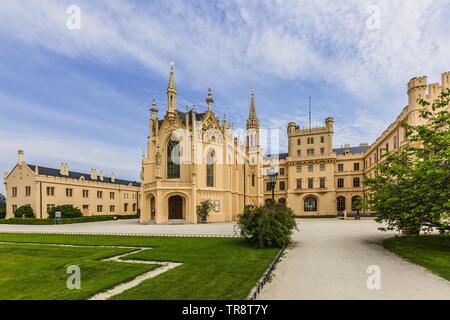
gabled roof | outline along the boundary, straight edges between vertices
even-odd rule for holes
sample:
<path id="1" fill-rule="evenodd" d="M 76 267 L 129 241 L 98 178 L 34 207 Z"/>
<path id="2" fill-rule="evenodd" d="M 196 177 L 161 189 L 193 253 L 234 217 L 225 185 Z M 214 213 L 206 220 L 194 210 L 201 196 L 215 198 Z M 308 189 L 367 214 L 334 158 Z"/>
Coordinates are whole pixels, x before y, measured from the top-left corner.
<path id="1" fill-rule="evenodd" d="M 345 150 L 348 150 L 350 154 L 357 154 L 366 152 L 369 148 L 369 146 L 359 146 L 357 147 L 339 148 L 333 149 L 333 153 L 334 152 L 338 155 L 343 155 L 345 154 Z"/>
<path id="2" fill-rule="evenodd" d="M 43 175 L 57 177 L 65 177 L 75 179 L 79 179 L 83 176 L 86 181 L 93 181 L 109 183 L 129 186 L 130 182 L 132 186 L 138 187 L 141 185 L 139 182 L 120 179 L 115 178 L 115 182 L 112 182 L 110 177 L 104 177 L 103 182 L 99 179 L 95 180 L 91 179 L 90 174 L 88 173 L 81 173 L 77 172 L 69 171 L 69 176 L 62 176 L 59 169 L 52 168 L 46 167 L 38 166 L 39 175 Z M 34 171 L 37 165 L 31 165 L 27 164 L 30 168 L 30 169 Z"/>

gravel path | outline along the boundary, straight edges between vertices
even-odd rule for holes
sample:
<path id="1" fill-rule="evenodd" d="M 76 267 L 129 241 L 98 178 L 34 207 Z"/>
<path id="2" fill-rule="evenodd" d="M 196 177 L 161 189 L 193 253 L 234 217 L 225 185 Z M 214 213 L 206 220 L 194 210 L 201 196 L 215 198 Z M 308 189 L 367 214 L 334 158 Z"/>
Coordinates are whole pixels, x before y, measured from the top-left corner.
<path id="1" fill-rule="evenodd" d="M 298 220 L 299 231 L 294 234 L 295 244 L 286 251 L 286 255 L 276 267 L 272 281 L 264 287 L 257 299 L 450 299 L 450 282 L 438 277 L 423 268 L 403 260 L 396 255 L 384 249 L 379 245 L 382 239 L 391 237 L 394 233 L 384 233 L 377 230 L 379 225 L 371 220 L 362 220 L 358 221 L 350 220 L 344 221 L 336 219 Z M 367 280 L 369 276 L 366 269 L 372 265 L 380 266 L 380 289 L 369 290 L 367 286 Z"/>

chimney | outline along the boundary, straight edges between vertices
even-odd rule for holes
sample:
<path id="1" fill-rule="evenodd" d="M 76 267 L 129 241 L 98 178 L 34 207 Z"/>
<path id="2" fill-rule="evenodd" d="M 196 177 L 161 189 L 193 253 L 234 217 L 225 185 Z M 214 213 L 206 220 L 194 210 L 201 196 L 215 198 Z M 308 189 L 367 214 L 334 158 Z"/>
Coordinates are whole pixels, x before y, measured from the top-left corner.
<path id="1" fill-rule="evenodd" d="M 37 176 L 39 174 L 39 170 L 38 166 L 35 166 L 35 170 L 34 171 Z"/>
<path id="2" fill-rule="evenodd" d="M 115 174 L 113 171 L 111 174 L 111 182 L 114 183 L 115 183 Z"/>
<path id="3" fill-rule="evenodd" d="M 90 176 L 91 180 L 97 180 L 97 176 L 96 169 L 91 169 Z"/>
<path id="4" fill-rule="evenodd" d="M 24 151 L 22 150 L 18 150 L 18 163 L 19 165 L 23 163 L 24 163 Z"/>
<path id="5" fill-rule="evenodd" d="M 100 181 L 104 181 L 103 171 L 101 169 L 100 174 Z"/>

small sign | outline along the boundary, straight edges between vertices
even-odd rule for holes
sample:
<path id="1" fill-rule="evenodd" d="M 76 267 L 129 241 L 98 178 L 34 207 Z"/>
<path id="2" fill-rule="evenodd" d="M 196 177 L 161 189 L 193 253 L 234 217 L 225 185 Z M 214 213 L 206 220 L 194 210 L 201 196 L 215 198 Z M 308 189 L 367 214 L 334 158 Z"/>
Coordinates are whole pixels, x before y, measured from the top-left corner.
<path id="1" fill-rule="evenodd" d="M 61 218 L 61 213 L 62 212 L 59 211 L 55 212 L 55 218 Z"/>

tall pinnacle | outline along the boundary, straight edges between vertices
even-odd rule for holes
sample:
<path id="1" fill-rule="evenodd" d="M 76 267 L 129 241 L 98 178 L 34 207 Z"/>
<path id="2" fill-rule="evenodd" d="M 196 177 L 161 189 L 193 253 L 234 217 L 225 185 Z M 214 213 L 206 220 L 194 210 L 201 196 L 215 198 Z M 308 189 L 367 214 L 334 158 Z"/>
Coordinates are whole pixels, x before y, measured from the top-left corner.
<path id="1" fill-rule="evenodd" d="M 205 98 L 206 103 L 207 101 L 208 107 L 209 112 L 211 109 L 211 107 L 214 102 L 212 95 L 212 91 L 210 87 L 208 90 L 208 95 L 206 99 Z"/>
<path id="2" fill-rule="evenodd" d="M 169 85 L 168 83 L 167 93 L 171 92 L 176 93 L 176 89 L 174 77 L 174 62 L 171 62 L 170 74 L 169 79 Z"/>
<path id="3" fill-rule="evenodd" d="M 247 129 L 258 129 L 259 127 L 259 120 L 257 117 L 256 112 L 256 108 L 254 94 L 254 90 L 252 87 L 251 95 L 250 110 L 249 115 L 247 121 L 247 126 L 246 124 Z"/>

